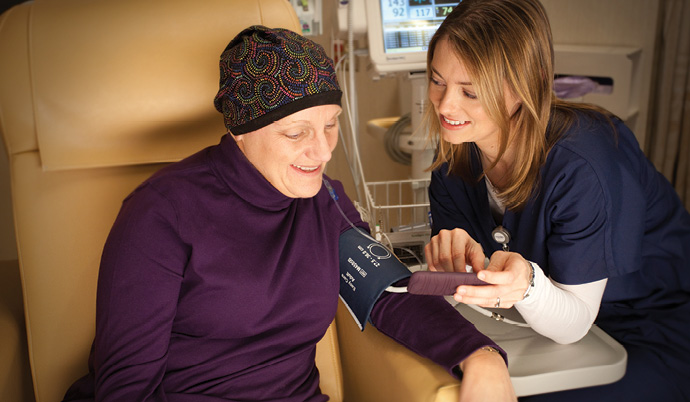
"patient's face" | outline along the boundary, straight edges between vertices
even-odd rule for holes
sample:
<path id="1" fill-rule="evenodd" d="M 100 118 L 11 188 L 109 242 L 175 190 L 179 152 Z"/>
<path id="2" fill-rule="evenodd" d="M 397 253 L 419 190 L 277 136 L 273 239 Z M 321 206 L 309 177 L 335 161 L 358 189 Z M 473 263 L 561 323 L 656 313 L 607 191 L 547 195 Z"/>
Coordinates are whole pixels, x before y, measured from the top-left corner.
<path id="1" fill-rule="evenodd" d="M 286 117 L 256 131 L 235 137 L 239 147 L 249 160 L 275 188 L 285 195 L 292 198 L 307 198 L 315 196 L 321 188 L 323 173 L 337 143 L 338 133 L 338 118 L 342 107 L 335 105 L 321 105 L 302 110 Z"/>

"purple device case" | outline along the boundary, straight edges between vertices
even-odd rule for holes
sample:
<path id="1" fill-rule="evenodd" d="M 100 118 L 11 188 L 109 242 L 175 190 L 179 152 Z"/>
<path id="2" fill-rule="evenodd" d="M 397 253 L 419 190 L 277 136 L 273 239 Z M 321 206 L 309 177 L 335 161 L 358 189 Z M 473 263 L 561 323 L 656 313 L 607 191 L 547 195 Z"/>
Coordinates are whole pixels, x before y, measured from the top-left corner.
<path id="1" fill-rule="evenodd" d="M 454 272 L 417 271 L 412 274 L 407 287 L 410 294 L 429 295 L 452 295 L 456 292 L 456 288 L 461 285 L 489 285 L 489 284 L 477 278 L 476 273 Z"/>

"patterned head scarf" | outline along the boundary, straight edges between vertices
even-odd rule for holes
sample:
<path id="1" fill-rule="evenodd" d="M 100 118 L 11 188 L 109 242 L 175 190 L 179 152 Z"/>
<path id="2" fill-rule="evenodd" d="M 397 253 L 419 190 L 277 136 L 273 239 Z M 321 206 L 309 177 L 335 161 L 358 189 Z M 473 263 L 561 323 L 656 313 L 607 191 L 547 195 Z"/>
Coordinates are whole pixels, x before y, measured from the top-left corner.
<path id="1" fill-rule="evenodd" d="M 224 115 L 225 126 L 234 135 L 240 135 L 257 130 L 298 111 L 315 106 L 329 104 L 340 105 L 342 93 L 335 75 L 333 63 L 320 45 L 300 35 L 288 30 L 279 28 L 273 29 L 257 25 L 245 29 L 230 42 L 220 57 L 220 88 L 214 100 L 215 108 Z"/>

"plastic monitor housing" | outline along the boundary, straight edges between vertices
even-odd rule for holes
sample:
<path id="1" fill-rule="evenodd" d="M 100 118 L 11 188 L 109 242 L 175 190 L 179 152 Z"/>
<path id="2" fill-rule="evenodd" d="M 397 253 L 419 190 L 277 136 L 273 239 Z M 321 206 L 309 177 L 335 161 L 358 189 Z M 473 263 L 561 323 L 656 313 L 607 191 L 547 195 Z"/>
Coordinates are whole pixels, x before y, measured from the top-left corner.
<path id="1" fill-rule="evenodd" d="M 443 20 L 457 4 L 458 0 L 365 0 L 367 17 L 369 53 L 373 65 L 377 72 L 382 74 L 407 71 L 426 71 L 426 59 L 428 44 L 431 38 Z"/>

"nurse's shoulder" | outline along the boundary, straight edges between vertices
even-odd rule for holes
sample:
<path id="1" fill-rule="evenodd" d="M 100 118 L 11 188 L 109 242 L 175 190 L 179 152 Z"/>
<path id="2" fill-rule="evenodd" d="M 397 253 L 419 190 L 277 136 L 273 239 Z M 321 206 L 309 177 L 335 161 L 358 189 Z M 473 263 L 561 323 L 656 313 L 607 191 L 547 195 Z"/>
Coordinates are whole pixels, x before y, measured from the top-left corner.
<path id="1" fill-rule="evenodd" d="M 572 163 L 578 164 L 585 163 L 596 172 L 603 174 L 614 173 L 622 169 L 635 171 L 639 169 L 636 165 L 639 158 L 644 156 L 641 151 L 633 133 L 621 120 L 614 116 L 607 116 L 595 111 L 576 111 L 577 117 L 571 126 L 563 133 L 550 152 L 547 163 L 554 163 L 563 167 Z"/>

